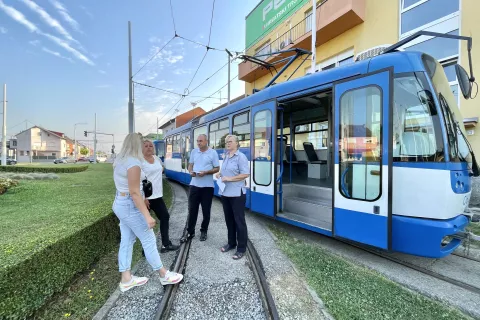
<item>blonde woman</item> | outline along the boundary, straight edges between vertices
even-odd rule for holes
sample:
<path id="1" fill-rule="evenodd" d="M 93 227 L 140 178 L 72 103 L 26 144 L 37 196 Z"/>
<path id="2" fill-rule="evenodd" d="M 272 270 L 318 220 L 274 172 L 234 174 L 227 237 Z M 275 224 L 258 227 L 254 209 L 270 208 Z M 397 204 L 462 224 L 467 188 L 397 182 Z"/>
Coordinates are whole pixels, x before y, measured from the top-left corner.
<path id="1" fill-rule="evenodd" d="M 119 285 L 120 290 L 124 292 L 134 287 L 144 285 L 149 279 L 145 277 L 139 277 L 132 275 L 130 271 L 132 258 L 133 246 L 138 236 L 141 243 L 147 260 L 153 270 L 158 271 L 162 285 L 166 285 L 179 283 L 183 279 L 183 275 L 167 270 L 163 265 L 158 252 L 154 231 L 152 230 L 156 223 L 145 204 L 142 190 L 141 177 L 142 173 L 141 169 L 143 158 L 142 148 L 143 146 L 142 135 L 135 133 L 130 133 L 124 140 L 122 148 L 115 161 L 114 166 L 114 180 L 116 188 L 116 196 L 112 209 L 120 221 L 121 241 L 118 256 L 119 270 L 121 273 L 121 281 Z"/>

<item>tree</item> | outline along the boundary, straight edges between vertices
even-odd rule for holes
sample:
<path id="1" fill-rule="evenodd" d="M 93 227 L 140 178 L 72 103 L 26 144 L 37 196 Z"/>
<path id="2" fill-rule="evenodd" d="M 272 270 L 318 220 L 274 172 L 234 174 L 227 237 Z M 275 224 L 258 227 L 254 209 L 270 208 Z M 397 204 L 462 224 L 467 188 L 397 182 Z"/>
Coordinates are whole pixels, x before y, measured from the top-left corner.
<path id="1" fill-rule="evenodd" d="M 80 154 L 84 156 L 87 156 L 89 153 L 89 149 L 85 147 L 82 147 L 80 151 Z"/>

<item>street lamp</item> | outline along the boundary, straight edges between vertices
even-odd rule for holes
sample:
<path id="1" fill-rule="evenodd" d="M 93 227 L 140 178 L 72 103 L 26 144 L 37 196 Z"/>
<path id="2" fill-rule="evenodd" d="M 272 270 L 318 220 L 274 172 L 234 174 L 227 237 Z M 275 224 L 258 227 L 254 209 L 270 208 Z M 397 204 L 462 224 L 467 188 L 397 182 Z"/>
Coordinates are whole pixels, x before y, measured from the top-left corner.
<path id="1" fill-rule="evenodd" d="M 76 126 L 79 125 L 87 125 L 87 123 L 77 123 L 75 124 L 74 125 L 74 158 L 76 161 L 77 157 L 77 149 L 76 132 Z"/>

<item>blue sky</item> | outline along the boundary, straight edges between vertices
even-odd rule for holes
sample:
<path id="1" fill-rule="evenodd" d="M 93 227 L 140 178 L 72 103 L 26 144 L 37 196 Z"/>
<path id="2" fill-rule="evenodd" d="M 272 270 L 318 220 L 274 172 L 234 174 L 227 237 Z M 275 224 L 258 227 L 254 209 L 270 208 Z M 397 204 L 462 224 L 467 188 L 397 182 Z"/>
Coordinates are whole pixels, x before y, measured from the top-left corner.
<path id="1" fill-rule="evenodd" d="M 128 98 L 128 57 L 127 24 L 130 19 L 132 26 L 133 69 L 134 73 L 174 35 L 174 31 L 169 0 L 135 0 L 0 0 L 0 84 L 7 83 L 7 135 L 13 135 L 25 128 L 25 120 L 29 120 L 28 127 L 34 124 L 72 136 L 75 122 L 88 122 L 87 126 L 77 126 L 77 139 L 84 139 L 83 130 L 93 130 L 94 113 L 97 112 L 97 131 L 116 134 L 116 144 L 118 148 L 128 130 L 127 106 Z M 176 38 L 142 70 L 135 76 L 134 80 L 164 89 L 184 93 L 206 51 L 204 47 Z M 245 46 L 245 17 L 257 4 L 259 0 L 215 0 L 210 47 L 242 51 Z M 178 34 L 203 44 L 208 43 L 213 0 L 172 0 L 175 25 Z M 174 114 L 174 110 L 166 114 L 178 100 L 178 96 L 137 85 L 135 89 L 136 121 L 135 130 L 143 133 L 155 132 L 157 115 L 163 124 Z M 227 62 L 226 53 L 210 50 L 190 87 L 194 88 Z M 209 96 L 228 82 L 226 67 L 191 94 L 197 96 Z M 233 80 L 231 90 L 232 98 L 244 93 L 244 82 Z M 180 113 L 192 108 L 191 103 L 202 99 L 188 97 L 177 107 Z M 219 105 L 220 99 L 209 99 L 198 105 L 207 111 Z M 112 137 L 100 137 L 100 148 L 107 151 Z M 235 62 L 230 70 L 233 78 L 238 72 L 238 68 Z M 226 88 L 221 91 L 222 98 L 227 98 Z"/>

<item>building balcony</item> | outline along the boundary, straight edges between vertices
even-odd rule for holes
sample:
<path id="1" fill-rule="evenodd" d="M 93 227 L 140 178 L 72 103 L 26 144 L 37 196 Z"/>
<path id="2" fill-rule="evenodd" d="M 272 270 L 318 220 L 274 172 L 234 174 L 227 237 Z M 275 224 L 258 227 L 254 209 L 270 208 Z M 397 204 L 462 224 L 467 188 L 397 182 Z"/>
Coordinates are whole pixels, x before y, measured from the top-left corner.
<path id="1" fill-rule="evenodd" d="M 335 0 L 333 1 L 327 1 L 317 7 L 315 28 L 316 32 L 316 45 L 317 47 L 364 22 L 365 18 L 365 14 L 366 0 Z M 284 50 L 295 48 L 300 48 L 311 51 L 312 27 L 312 16 L 311 14 L 277 38 L 267 43 L 259 50 L 257 45 L 267 38 L 268 40 L 268 35 L 247 50 L 246 54 L 250 56 L 268 54 Z M 250 83 L 263 76 L 271 72 L 267 69 L 249 61 L 239 63 L 239 79 Z M 294 55 L 292 53 L 284 53 L 258 58 L 266 62 L 272 64 L 286 57 Z M 285 61 L 274 65 L 278 69 L 287 62 Z"/>

